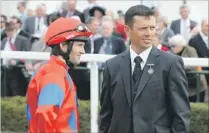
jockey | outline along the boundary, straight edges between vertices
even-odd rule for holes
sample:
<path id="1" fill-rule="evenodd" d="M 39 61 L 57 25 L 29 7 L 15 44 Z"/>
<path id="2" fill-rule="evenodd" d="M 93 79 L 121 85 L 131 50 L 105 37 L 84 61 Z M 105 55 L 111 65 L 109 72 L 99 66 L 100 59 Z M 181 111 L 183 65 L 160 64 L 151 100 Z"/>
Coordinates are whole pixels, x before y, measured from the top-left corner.
<path id="1" fill-rule="evenodd" d="M 28 124 L 28 132 L 31 133 L 71 133 L 78 132 L 79 126 L 79 122 L 77 98 L 76 87 L 68 73 L 68 69 L 80 63 L 80 59 L 81 55 L 85 53 L 84 46 L 88 40 L 92 33 L 88 30 L 86 26 L 78 20 L 73 18 L 59 18 L 50 24 L 50 25 L 45 36 L 45 44 L 51 48 L 51 53 L 50 60 L 39 68 L 32 78 L 29 84 L 27 91 L 27 109 L 26 109 Z"/>

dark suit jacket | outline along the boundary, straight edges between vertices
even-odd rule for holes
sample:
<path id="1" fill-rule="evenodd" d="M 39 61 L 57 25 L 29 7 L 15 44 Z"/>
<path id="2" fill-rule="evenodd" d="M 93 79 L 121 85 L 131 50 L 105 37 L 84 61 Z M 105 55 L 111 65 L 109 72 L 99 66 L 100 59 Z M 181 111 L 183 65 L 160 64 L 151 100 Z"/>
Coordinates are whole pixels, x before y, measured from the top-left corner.
<path id="1" fill-rule="evenodd" d="M 205 43 L 200 35 L 201 34 L 197 34 L 197 35 L 190 39 L 189 41 L 189 45 L 195 48 L 199 57 L 202 58 L 208 58 L 209 56 L 209 49 L 207 47 Z"/>
<path id="2" fill-rule="evenodd" d="M 72 16 L 78 16 L 83 23 L 86 23 L 84 21 L 84 17 L 83 13 L 79 12 L 81 11 L 75 10 Z M 61 14 L 62 17 L 66 17 L 66 16 L 68 12 L 69 11 L 63 11 Z"/>
<path id="3" fill-rule="evenodd" d="M 180 34 L 181 32 L 181 27 L 180 23 L 181 25 L 181 20 L 179 19 L 177 20 L 172 21 L 170 28 L 174 33 L 175 34 Z M 190 27 L 191 31 L 195 26 L 196 28 L 197 23 L 195 21 L 191 20 L 190 21 Z"/>
<path id="4" fill-rule="evenodd" d="M 24 36 L 25 37 L 29 39 L 31 38 L 30 33 L 28 33 L 22 29 L 21 29 L 18 35 Z M 4 30 L 1 35 L 1 40 L 2 40 L 6 37 L 8 36 L 6 34 Z"/>
<path id="5" fill-rule="evenodd" d="M 125 44 L 123 39 L 118 37 L 111 37 L 112 47 L 112 54 L 119 54 L 125 51 L 126 47 L 125 48 Z M 98 54 L 104 42 L 104 38 L 102 37 L 97 39 L 94 41 L 94 53 L 97 54 Z"/>
<path id="6" fill-rule="evenodd" d="M 7 36 L 5 31 L 4 29 L 1 33 L 1 41 Z"/>
<path id="7" fill-rule="evenodd" d="M 209 50 L 206 45 L 201 36 L 199 35 L 201 34 L 197 34 L 197 35 L 190 39 L 189 41 L 189 45 L 195 48 L 197 52 L 198 56 L 198 57 L 203 58 L 209 58 Z M 209 85 L 209 75 L 207 74 L 205 75 L 207 80 L 207 84 Z M 206 70 L 209 70 L 209 69 L 208 67 L 206 67 L 202 69 Z"/>
<path id="8" fill-rule="evenodd" d="M 29 49 L 29 44 L 28 39 L 22 36 L 18 35 L 17 34 L 14 44 L 18 52 L 19 51 L 28 51 Z M 4 50 L 7 40 L 7 38 L 4 38 L 2 41 L 1 46 L 1 50 Z"/>
<path id="9" fill-rule="evenodd" d="M 35 22 L 36 16 L 32 16 L 34 17 L 28 17 L 25 22 L 24 27 L 23 29 L 27 32 L 31 34 L 34 34 L 36 26 L 35 28 Z M 47 24 L 47 17 L 44 17 L 44 22 L 46 26 Z"/>
<path id="10" fill-rule="evenodd" d="M 160 36 L 160 38 L 161 44 L 165 46 L 170 47 L 169 42 L 168 44 L 169 41 L 169 37 L 170 39 L 173 35 L 174 37 L 174 32 L 170 29 L 166 29 Z"/>
<path id="11" fill-rule="evenodd" d="M 147 62 L 144 68 L 138 87 L 137 91 L 136 96 L 133 102 L 133 117 L 134 133 L 189 133 L 190 115 L 190 105 L 188 99 L 188 91 L 187 93 L 188 86 L 184 69 L 184 65 L 182 59 L 176 55 L 172 54 L 159 50 L 155 47 L 153 47 L 149 56 Z M 131 67 L 130 54 L 129 50 L 107 61 L 104 73 L 104 77 L 102 86 L 102 90 L 100 102 L 101 102 L 100 122 L 99 129 L 100 133 L 128 133 L 130 129 L 131 117 Z M 148 74 L 149 67 L 147 64 L 155 64 L 152 68 L 155 72 L 152 74 Z"/>

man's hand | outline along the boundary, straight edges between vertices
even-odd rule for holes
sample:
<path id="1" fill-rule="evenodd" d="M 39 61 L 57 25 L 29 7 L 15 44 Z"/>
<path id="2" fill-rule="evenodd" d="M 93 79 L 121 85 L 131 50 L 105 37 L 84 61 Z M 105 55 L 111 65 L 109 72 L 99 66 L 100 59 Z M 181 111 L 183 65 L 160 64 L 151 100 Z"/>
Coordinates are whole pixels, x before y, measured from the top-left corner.
<path id="1" fill-rule="evenodd" d="M 40 67 L 41 63 L 36 63 L 34 66 L 34 70 L 36 70 Z"/>
<path id="2" fill-rule="evenodd" d="M 9 61 L 9 64 L 14 66 L 17 65 L 17 61 L 13 59 Z"/>
<path id="3" fill-rule="evenodd" d="M 33 68 L 32 64 L 28 63 L 26 63 L 25 66 L 27 70 L 28 71 L 32 71 L 33 69 Z"/>

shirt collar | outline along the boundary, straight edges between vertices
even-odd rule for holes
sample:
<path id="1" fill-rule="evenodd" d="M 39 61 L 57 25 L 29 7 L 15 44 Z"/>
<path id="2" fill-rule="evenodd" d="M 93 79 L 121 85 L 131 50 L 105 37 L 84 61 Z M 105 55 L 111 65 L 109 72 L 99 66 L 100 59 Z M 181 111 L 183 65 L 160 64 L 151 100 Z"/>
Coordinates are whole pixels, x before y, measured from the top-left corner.
<path id="1" fill-rule="evenodd" d="M 145 50 L 139 54 L 136 53 L 132 48 L 132 46 L 130 46 L 130 53 L 131 59 L 131 63 L 134 63 L 134 60 L 136 56 L 140 56 L 143 62 L 146 62 L 151 51 L 152 47 L 152 46 Z"/>
<path id="2" fill-rule="evenodd" d="M 50 56 L 50 61 L 49 62 L 57 64 L 63 67 L 67 70 L 69 69 L 68 65 L 62 60 L 60 59 L 56 56 L 52 56 L 54 55 Z"/>
<path id="3" fill-rule="evenodd" d="M 200 36 L 201 36 L 203 40 L 207 40 L 208 39 L 208 35 L 207 37 L 201 30 L 200 32 Z"/>
<path id="4" fill-rule="evenodd" d="M 21 29 L 21 28 L 17 30 L 16 35 L 18 35 L 20 33 Z"/>

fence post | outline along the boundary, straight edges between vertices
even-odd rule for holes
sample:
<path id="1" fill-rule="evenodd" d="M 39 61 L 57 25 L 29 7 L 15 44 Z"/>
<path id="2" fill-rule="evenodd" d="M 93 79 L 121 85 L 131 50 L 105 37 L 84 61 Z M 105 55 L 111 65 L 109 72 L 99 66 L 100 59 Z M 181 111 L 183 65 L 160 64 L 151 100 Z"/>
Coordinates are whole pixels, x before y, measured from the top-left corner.
<path id="1" fill-rule="evenodd" d="M 91 89 L 90 95 L 91 105 L 90 103 L 91 109 L 90 107 L 91 112 L 90 116 L 91 120 L 91 133 L 98 133 L 98 113 L 99 103 L 98 105 L 99 101 L 99 85 L 98 74 L 99 76 L 98 71 L 98 67 L 96 62 L 90 62 L 90 83 L 91 81 L 90 85 Z"/>

